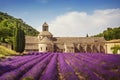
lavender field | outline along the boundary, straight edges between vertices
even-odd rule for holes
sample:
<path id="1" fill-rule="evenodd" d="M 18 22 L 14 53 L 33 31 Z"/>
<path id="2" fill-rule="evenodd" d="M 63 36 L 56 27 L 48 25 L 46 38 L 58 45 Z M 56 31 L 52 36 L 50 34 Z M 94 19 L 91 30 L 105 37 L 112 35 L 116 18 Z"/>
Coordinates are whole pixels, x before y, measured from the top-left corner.
<path id="1" fill-rule="evenodd" d="M 120 80 L 120 55 L 111 54 L 89 53 L 45 53 L 33 52 L 28 55 L 18 56 L 13 56 L 10 58 L 0 61 L 0 80 Z"/>

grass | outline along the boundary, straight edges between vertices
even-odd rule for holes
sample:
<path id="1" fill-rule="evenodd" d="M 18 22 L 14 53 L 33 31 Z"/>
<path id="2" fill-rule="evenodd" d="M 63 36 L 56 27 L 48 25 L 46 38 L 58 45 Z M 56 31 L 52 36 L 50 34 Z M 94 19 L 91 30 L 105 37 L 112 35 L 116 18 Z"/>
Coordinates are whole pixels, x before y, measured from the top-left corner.
<path id="1" fill-rule="evenodd" d="M 11 56 L 11 55 L 15 55 L 18 54 L 14 51 L 3 46 L 0 46 L 0 57 Z"/>

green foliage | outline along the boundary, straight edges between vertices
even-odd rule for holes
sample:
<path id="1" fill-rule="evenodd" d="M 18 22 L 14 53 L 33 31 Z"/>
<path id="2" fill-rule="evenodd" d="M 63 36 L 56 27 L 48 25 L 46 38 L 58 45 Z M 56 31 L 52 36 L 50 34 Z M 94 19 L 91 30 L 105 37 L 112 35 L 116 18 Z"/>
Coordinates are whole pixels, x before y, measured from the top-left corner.
<path id="1" fill-rule="evenodd" d="M 13 39 L 14 33 L 18 23 L 21 24 L 22 24 L 21 30 L 22 29 L 25 33 L 25 35 L 35 36 L 38 35 L 39 32 L 37 31 L 33 28 L 24 22 L 23 21 L 22 19 L 18 19 L 13 17 L 14 16 L 11 16 L 6 13 L 0 12 L 0 42 L 8 43 L 12 44 L 12 42 L 10 41 L 13 41 L 8 39 Z"/>
<path id="2" fill-rule="evenodd" d="M 23 30 L 21 30 L 20 34 L 22 34 L 20 36 L 21 40 L 20 38 L 21 44 L 20 51 L 18 52 L 22 53 L 24 51 L 25 47 L 25 34 Z"/>
<path id="3" fill-rule="evenodd" d="M 7 42 L 5 39 L 10 39 L 13 35 L 12 30 L 10 28 L 2 27 L 0 29 L 0 42 Z M 8 42 L 8 43 L 9 43 L 10 42 Z"/>
<path id="4" fill-rule="evenodd" d="M 107 30 L 103 31 L 104 32 L 96 35 L 94 36 L 96 37 L 103 37 L 107 40 L 118 39 L 120 39 L 120 27 L 115 27 L 117 28 L 107 28 Z"/>
<path id="5" fill-rule="evenodd" d="M 118 52 L 119 49 L 120 51 L 120 45 L 115 45 L 115 46 L 110 49 L 112 49 L 114 54 L 117 54 Z"/>
<path id="6" fill-rule="evenodd" d="M 13 42 L 14 45 L 13 46 L 15 51 L 18 52 L 22 53 L 24 51 L 25 45 L 25 36 L 24 32 L 21 28 L 21 25 L 17 25 L 19 26 L 17 27 L 15 32 L 14 43 Z"/>
<path id="7" fill-rule="evenodd" d="M 35 79 L 31 77 L 27 77 L 22 80 L 35 80 Z"/>
<path id="8" fill-rule="evenodd" d="M 0 57 L 3 57 L 11 55 L 16 55 L 17 53 L 13 51 L 12 50 L 7 48 L 3 46 L 0 46 Z"/>

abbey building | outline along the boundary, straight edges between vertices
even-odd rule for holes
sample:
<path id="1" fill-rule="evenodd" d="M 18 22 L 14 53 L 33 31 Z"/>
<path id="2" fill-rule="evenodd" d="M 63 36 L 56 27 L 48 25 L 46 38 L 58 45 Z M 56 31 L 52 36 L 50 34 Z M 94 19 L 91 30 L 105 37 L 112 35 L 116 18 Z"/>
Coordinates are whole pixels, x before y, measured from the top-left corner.
<path id="1" fill-rule="evenodd" d="M 27 52 L 32 51 L 47 52 L 69 52 L 71 53 L 80 52 L 87 53 L 85 52 L 96 53 L 104 53 L 105 51 L 105 41 L 103 37 L 54 37 L 52 33 L 50 32 L 49 31 L 49 27 L 47 23 L 44 23 L 42 26 L 42 30 L 37 37 L 35 36 L 26 36 L 26 44 L 25 51 Z"/>

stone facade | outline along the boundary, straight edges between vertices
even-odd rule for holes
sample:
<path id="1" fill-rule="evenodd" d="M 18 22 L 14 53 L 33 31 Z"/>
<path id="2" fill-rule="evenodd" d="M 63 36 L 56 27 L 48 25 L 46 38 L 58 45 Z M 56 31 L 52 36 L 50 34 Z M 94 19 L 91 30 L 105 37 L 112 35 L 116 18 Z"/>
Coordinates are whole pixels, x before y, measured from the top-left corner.
<path id="1" fill-rule="evenodd" d="M 103 37 L 53 37 L 53 34 L 49 32 L 49 27 L 47 23 L 44 23 L 42 27 L 42 31 L 39 33 L 38 37 L 32 36 L 26 36 L 26 44 L 25 51 L 32 51 L 47 52 L 69 52 L 73 53 L 77 52 L 88 53 L 86 52 L 95 53 L 104 53 L 105 51 L 105 41 Z"/>

